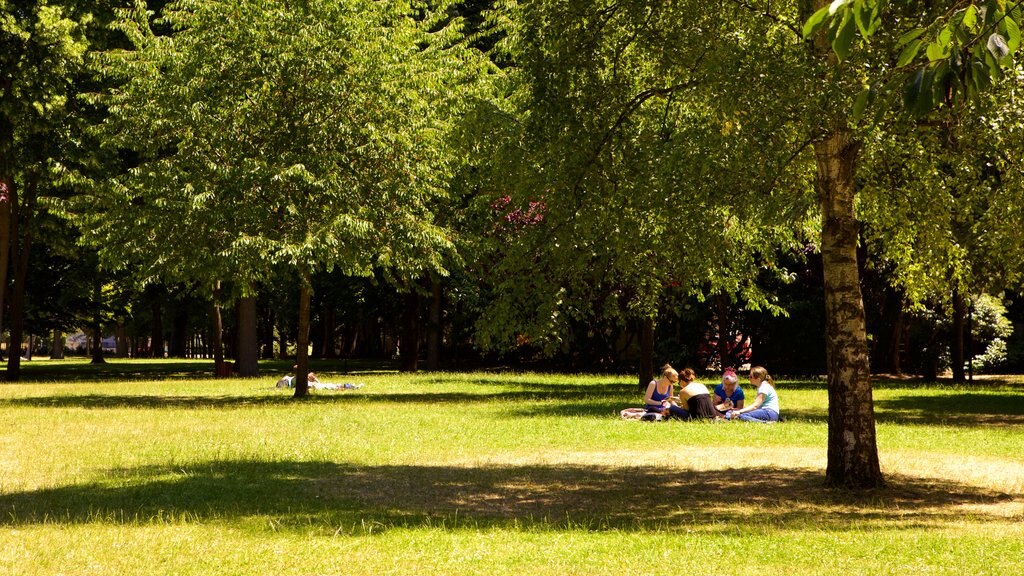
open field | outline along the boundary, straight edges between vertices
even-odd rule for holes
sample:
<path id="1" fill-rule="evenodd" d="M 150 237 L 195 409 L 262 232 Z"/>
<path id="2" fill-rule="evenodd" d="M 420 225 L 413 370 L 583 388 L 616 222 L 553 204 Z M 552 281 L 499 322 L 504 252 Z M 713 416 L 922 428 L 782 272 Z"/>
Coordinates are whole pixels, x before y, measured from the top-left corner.
<path id="1" fill-rule="evenodd" d="M 1024 572 L 1024 378 L 987 378 L 970 385 L 879 381 L 875 391 L 880 455 L 890 488 L 858 494 L 822 488 L 827 433 L 824 383 L 781 379 L 777 383 L 787 423 L 778 424 L 622 422 L 617 410 L 640 403 L 632 377 L 486 373 L 405 375 L 338 364 L 315 366 L 324 381 L 365 383 L 359 391 L 319 392 L 298 403 L 272 385 L 287 365 L 265 364 L 263 379 L 206 380 L 200 371 L 209 363 L 120 361 L 98 368 L 71 361 L 25 363 L 24 382 L 0 385 L 0 574 L 644 574 L 666 571 L 693 574 L 1011 574 Z"/>

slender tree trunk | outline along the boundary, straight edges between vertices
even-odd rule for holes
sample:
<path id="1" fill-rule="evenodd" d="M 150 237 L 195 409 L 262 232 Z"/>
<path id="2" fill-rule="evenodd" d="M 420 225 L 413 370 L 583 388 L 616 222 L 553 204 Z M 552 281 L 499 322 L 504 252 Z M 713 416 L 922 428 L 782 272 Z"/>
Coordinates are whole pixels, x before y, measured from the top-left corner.
<path id="1" fill-rule="evenodd" d="M 428 371 L 437 371 L 440 367 L 440 361 L 442 338 L 442 285 L 440 279 L 431 277 L 431 297 L 428 318 L 427 351 L 426 367 Z"/>
<path id="2" fill-rule="evenodd" d="M 406 372 L 416 372 L 418 367 L 419 343 L 419 320 L 420 298 L 419 294 L 415 289 L 411 289 L 404 297 L 404 308 L 402 328 L 400 339 L 400 370 Z"/>
<path id="3" fill-rule="evenodd" d="M 309 320 L 310 314 L 311 284 L 308 272 L 302 270 L 300 285 L 299 311 L 297 341 L 295 385 L 294 398 L 301 398 L 308 395 L 309 352 L 308 348 L 309 340 Z"/>
<path id="4" fill-rule="evenodd" d="M 11 220 L 10 235 L 10 264 L 13 268 L 13 281 L 10 298 L 10 352 L 7 367 L 7 379 L 14 382 L 20 378 L 20 364 L 25 312 L 24 308 L 28 273 L 29 257 L 32 241 L 34 202 L 39 176 L 33 173 L 25 189 L 25 201 L 20 203 L 14 187 L 10 191 Z"/>
<path id="5" fill-rule="evenodd" d="M 958 290 L 954 290 L 953 295 L 953 316 L 951 346 L 951 362 L 953 382 L 962 383 L 966 381 L 964 365 L 965 364 L 964 343 L 965 322 L 966 316 L 966 303 L 962 293 Z"/>
<path id="6" fill-rule="evenodd" d="M 828 485 L 864 488 L 883 486 L 884 482 L 878 462 L 869 359 L 857 256 L 858 226 L 855 215 L 855 196 L 854 175 L 858 146 L 847 131 L 838 129 L 815 144 L 818 194 L 822 216 L 822 251 L 825 292 L 829 406 L 828 458 L 826 481 Z"/>
<path id="7" fill-rule="evenodd" d="M 54 329 L 52 336 L 52 343 L 50 357 L 53 360 L 61 360 L 65 358 L 64 350 L 65 338 L 62 329 Z"/>
<path id="8" fill-rule="evenodd" d="M 242 297 L 238 304 L 238 337 L 237 354 L 239 377 L 259 377 L 258 358 L 259 352 L 257 334 L 257 304 L 256 297 Z"/>
<path id="9" fill-rule="evenodd" d="M 15 192 L 15 182 L 4 170 L 4 158 L 0 157 L 0 334 L 2 334 L 4 314 L 9 262 L 11 250 L 12 203 Z M 4 144 L 0 143 L 1 152 Z"/>
<path id="10" fill-rule="evenodd" d="M 215 375 L 218 377 L 229 377 L 231 372 L 226 369 L 224 358 L 223 341 L 223 325 L 220 301 L 221 291 L 221 281 L 217 280 L 215 284 L 213 294 L 211 312 L 211 338 L 213 349 L 213 356 L 215 363 Z"/>
<path id="11" fill-rule="evenodd" d="M 15 212 L 13 204 L 16 200 L 17 186 L 14 175 L 14 127 L 7 115 L 0 111 L 0 335 L 3 330 L 3 317 L 10 257 L 11 251 L 13 216 Z M 10 75 L 0 74 L 0 94 L 7 95 L 11 87 L 12 81 Z"/>
<path id="12" fill-rule="evenodd" d="M 640 391 L 645 390 L 651 378 L 655 371 L 653 359 L 654 353 L 655 327 L 655 322 L 654 318 L 644 318 L 641 325 L 640 354 L 638 379 Z"/>

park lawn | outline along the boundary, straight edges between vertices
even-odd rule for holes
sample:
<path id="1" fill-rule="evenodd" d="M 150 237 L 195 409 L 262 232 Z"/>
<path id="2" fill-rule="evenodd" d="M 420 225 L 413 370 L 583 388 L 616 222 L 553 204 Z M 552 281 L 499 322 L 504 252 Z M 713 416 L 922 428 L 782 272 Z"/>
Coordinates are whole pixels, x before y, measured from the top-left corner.
<path id="1" fill-rule="evenodd" d="M 317 392 L 303 402 L 272 386 L 285 365 L 265 364 L 262 379 L 205 380 L 206 363 L 119 361 L 97 368 L 73 361 L 27 364 L 24 383 L 0 384 L 0 574 L 639 574 L 665 571 L 696 573 L 1006 574 L 1024 572 L 1024 380 L 985 380 L 963 386 L 887 381 L 875 385 L 879 453 L 891 487 L 859 494 L 821 487 L 826 457 L 826 392 L 821 381 L 778 380 L 785 424 L 626 422 L 617 417 L 618 409 L 640 403 L 631 377 L 492 373 L 406 375 L 384 371 L 339 372 L 341 364 L 317 366 L 323 380 L 365 384 L 352 392 Z"/>

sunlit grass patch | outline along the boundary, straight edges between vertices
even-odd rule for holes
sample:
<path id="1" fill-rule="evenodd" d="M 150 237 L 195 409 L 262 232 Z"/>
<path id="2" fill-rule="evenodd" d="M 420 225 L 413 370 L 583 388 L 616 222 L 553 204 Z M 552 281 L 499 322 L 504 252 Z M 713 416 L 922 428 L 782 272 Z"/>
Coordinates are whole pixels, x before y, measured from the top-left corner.
<path id="1" fill-rule="evenodd" d="M 1024 411 L 1023 388 L 1012 382 L 971 387 L 886 383 L 876 389 L 880 460 L 891 487 L 859 494 L 825 488 L 827 394 L 821 381 L 778 381 L 786 422 L 776 425 L 623 421 L 617 411 L 641 403 L 635 382 L 630 377 L 499 373 L 405 374 L 388 371 L 346 372 L 327 364 L 316 368 L 325 380 L 362 382 L 360 390 L 315 393 L 301 402 L 274 386 L 274 369 L 261 379 L 178 378 L 171 368 L 168 377 L 127 380 L 96 377 L 0 385 L 0 573 L 35 574 L 385 573 L 576 574 L 649 573 L 685 564 L 698 574 L 785 572 L 799 574 L 845 571 L 856 573 L 1011 573 L 1023 567 L 1024 460 L 1016 418 Z M 724 564 L 721 550 L 736 550 Z"/>

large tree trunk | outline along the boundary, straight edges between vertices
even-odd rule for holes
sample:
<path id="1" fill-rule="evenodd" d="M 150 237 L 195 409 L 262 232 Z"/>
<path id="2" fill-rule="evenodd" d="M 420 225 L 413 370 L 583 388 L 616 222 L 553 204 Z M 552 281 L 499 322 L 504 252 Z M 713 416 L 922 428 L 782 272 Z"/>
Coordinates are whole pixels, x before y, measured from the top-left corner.
<path id="1" fill-rule="evenodd" d="M 427 352 L 426 367 L 428 371 L 435 371 L 439 370 L 440 364 L 440 356 L 442 340 L 442 287 L 440 279 L 436 278 L 431 278 L 431 298 L 429 308 L 427 334 Z"/>
<path id="2" fill-rule="evenodd" d="M 964 338 L 967 309 L 965 300 L 962 294 L 959 290 L 954 290 L 953 295 L 953 316 L 951 340 L 951 363 L 953 382 L 962 383 L 966 381 L 965 368 L 965 342 Z"/>
<path id="3" fill-rule="evenodd" d="M 404 309 L 399 353 L 400 357 L 400 370 L 404 372 L 415 372 L 418 367 L 419 343 L 419 320 L 420 298 L 419 293 L 413 288 L 404 297 Z"/>
<path id="4" fill-rule="evenodd" d="M 815 144 L 818 177 L 817 182 L 822 221 L 822 254 L 825 285 L 826 331 L 829 400 L 828 461 L 825 479 L 828 485 L 864 488 L 877 487 L 884 484 L 878 461 L 868 349 L 857 256 L 858 226 L 855 215 L 855 198 L 854 175 L 858 146 L 847 131 L 839 129 Z"/>
<path id="5" fill-rule="evenodd" d="M 653 359 L 654 351 L 655 327 L 655 322 L 654 318 L 643 318 L 641 326 L 640 351 L 638 382 L 638 386 L 641 391 L 645 390 L 651 378 L 655 371 Z"/>
<path id="6" fill-rule="evenodd" d="M 303 270 L 300 285 L 299 311 L 297 339 L 295 385 L 294 398 L 302 398 L 308 395 L 309 350 L 308 352 L 311 288 L 309 274 Z"/>
<path id="7" fill-rule="evenodd" d="M 256 297 L 242 297 L 238 304 L 238 335 L 237 356 L 239 377 L 259 377 L 258 358 L 259 354 L 257 332 L 257 304 Z"/>

